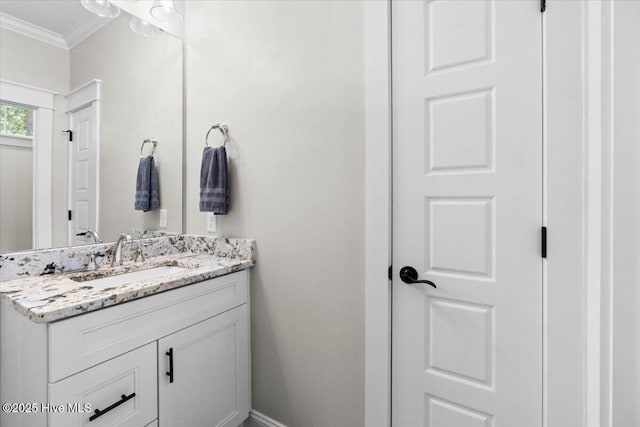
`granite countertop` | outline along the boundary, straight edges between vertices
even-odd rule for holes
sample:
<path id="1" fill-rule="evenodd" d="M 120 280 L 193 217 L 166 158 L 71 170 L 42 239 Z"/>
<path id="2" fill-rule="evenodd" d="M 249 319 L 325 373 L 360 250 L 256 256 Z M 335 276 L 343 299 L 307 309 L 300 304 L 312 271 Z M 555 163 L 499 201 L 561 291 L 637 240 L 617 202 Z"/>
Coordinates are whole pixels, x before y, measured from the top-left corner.
<path id="1" fill-rule="evenodd" d="M 204 250 L 184 251 L 154 256 L 141 263 L 126 262 L 120 267 L 112 267 L 105 265 L 93 271 L 74 271 L 36 276 L 26 275 L 2 282 L 0 288 L 0 299 L 2 303 L 10 305 L 34 322 L 43 323 L 59 320 L 162 292 L 252 267 L 255 263 L 253 252 L 253 241 L 247 240 L 249 250 L 242 256 L 224 256 Z M 93 286 L 91 280 L 159 267 L 172 265 L 183 269 L 158 278 L 138 280 L 124 284 Z M 217 243 L 216 250 L 223 245 Z"/>

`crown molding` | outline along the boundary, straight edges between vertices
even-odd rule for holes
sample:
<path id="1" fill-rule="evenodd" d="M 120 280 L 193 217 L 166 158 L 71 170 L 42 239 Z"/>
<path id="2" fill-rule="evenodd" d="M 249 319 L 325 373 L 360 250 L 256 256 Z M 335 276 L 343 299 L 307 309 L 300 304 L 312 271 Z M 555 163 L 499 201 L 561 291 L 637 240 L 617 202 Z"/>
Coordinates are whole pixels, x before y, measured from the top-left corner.
<path id="1" fill-rule="evenodd" d="M 67 49 L 68 47 L 66 40 L 59 34 L 10 15 L 0 12 L 0 27 L 16 32 L 25 36 L 33 38 L 54 46 Z"/>
<path id="2" fill-rule="evenodd" d="M 72 48 L 111 22 L 114 18 L 102 18 L 96 16 L 95 19 L 88 19 L 83 21 L 74 28 L 63 35 L 68 48 Z"/>
<path id="3" fill-rule="evenodd" d="M 95 19 L 86 19 L 65 34 L 60 34 L 15 17 L 4 13 L 0 12 L 0 28 L 4 28 L 60 48 L 68 49 L 72 48 L 112 21 L 112 18 L 101 18 L 96 16 Z"/>

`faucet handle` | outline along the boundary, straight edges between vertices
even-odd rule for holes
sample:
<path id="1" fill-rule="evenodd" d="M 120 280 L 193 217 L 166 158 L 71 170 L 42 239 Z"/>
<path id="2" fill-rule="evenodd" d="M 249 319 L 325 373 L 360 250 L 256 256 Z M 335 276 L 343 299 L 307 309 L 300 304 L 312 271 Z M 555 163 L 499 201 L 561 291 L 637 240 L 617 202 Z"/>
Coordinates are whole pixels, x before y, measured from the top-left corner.
<path id="1" fill-rule="evenodd" d="M 91 253 L 89 257 L 89 262 L 87 266 L 87 270 L 92 271 L 97 269 L 96 258 L 96 257 L 95 253 Z"/>
<path id="2" fill-rule="evenodd" d="M 132 256 L 132 261 L 137 262 L 144 262 L 145 258 L 144 253 L 140 245 L 138 245 L 134 248 Z"/>

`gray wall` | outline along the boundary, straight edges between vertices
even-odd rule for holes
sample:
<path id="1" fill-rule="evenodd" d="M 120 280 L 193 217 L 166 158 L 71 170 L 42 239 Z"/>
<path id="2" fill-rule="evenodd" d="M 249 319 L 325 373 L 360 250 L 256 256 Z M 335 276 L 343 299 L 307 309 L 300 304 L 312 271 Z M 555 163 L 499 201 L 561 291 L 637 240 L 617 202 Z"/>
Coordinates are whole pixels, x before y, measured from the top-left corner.
<path id="1" fill-rule="evenodd" d="M 29 249 L 33 247 L 32 240 L 33 231 L 32 226 L 32 184 L 33 180 L 32 157 L 32 149 L 25 147 L 4 146 L 0 145 L 0 252 L 6 252 Z"/>
<path id="2" fill-rule="evenodd" d="M 228 147 L 231 164 L 231 209 L 229 215 L 218 217 L 218 235 L 257 238 L 257 265 L 251 277 L 253 408 L 291 427 L 362 426 L 364 422 L 364 224 L 364 123 L 363 6 L 361 2 L 320 2 L 188 1 L 186 6 L 187 82 L 187 233 L 206 233 L 205 214 L 198 211 L 199 171 L 205 132 L 213 122 L 227 122 L 233 139 Z"/>

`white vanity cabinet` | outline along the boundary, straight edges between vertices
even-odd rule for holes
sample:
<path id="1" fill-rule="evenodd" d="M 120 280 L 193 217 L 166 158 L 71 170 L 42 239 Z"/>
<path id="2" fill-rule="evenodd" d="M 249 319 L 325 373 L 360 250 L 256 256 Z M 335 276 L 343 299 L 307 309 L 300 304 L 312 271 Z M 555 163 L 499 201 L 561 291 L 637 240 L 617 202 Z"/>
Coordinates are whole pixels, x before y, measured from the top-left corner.
<path id="1" fill-rule="evenodd" d="M 0 424 L 4 427 L 30 427 L 37 426 L 60 427 L 93 426 L 143 427 L 214 426 L 236 427 L 248 416 L 250 405 L 250 350 L 248 292 L 249 272 L 245 270 L 51 323 L 35 323 L 5 304 L 0 310 L 0 400 L 4 403 L 31 403 L 48 406 L 30 414 L 0 412 Z"/>
<path id="2" fill-rule="evenodd" d="M 162 426 L 237 426 L 246 418 L 249 410 L 249 389 L 245 385 L 249 383 L 248 366 L 247 306 L 243 305 L 220 315 L 204 321 L 159 340 L 158 345 L 159 375 L 158 379 L 159 415 Z"/>

